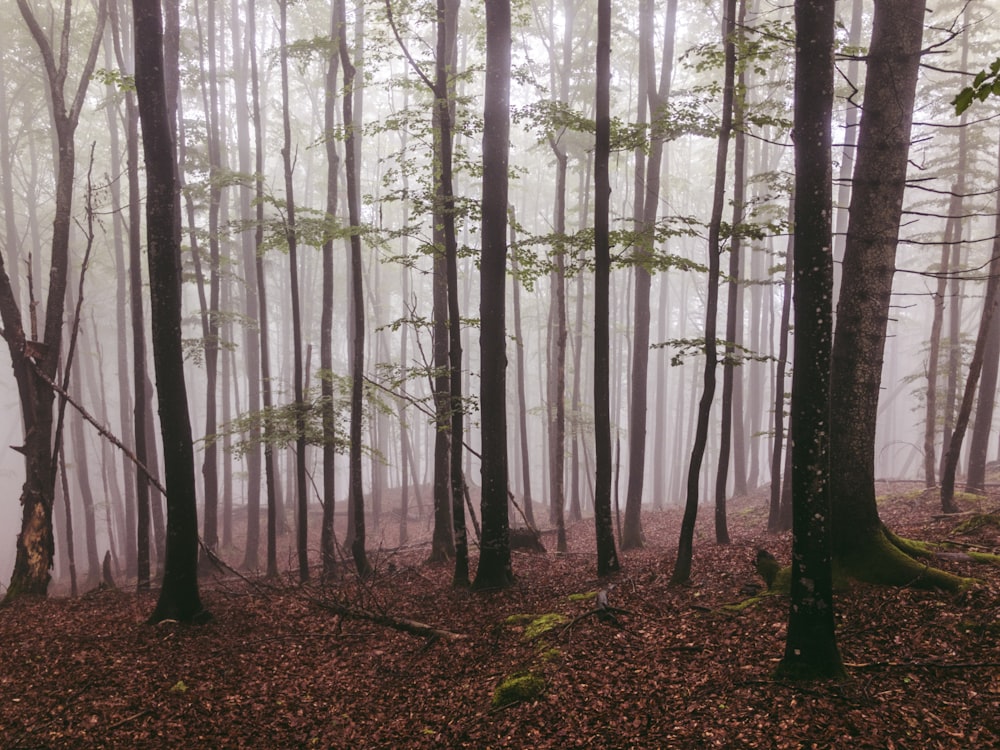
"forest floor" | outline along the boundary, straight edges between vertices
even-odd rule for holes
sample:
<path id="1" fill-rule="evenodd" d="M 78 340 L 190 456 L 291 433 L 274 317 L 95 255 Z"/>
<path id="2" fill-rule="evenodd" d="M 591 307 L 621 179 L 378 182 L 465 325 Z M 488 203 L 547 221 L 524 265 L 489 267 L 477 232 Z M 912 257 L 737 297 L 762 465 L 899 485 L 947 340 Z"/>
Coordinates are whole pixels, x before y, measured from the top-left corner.
<path id="1" fill-rule="evenodd" d="M 569 555 L 514 553 L 515 587 L 481 594 L 451 587 L 451 565 L 428 565 L 426 544 L 371 553 L 376 575 L 362 585 L 346 571 L 337 581 L 301 586 L 291 577 L 274 581 L 219 574 L 203 580 L 202 600 L 214 617 L 207 625 L 145 624 L 156 595 L 104 589 L 73 599 L 22 600 L 0 611 L 0 748 L 570 748 L 975 748 L 1000 747 L 1000 568 L 946 560 L 941 565 L 982 582 L 962 595 L 852 584 L 836 598 L 838 637 L 849 680 L 792 685 L 772 676 L 783 650 L 788 597 L 767 595 L 745 606 L 756 578 L 752 562 L 758 546 L 789 562 L 789 536 L 766 535 L 765 493 L 730 503 L 731 546 L 715 545 L 710 510 L 703 509 L 696 541 L 692 587 L 669 587 L 681 510 L 645 513 L 646 548 L 621 554 L 622 572 L 607 581 L 596 578 L 592 522 L 569 527 Z M 936 518 L 937 502 L 911 485 L 880 486 L 882 518 L 896 531 L 913 538 L 949 541 L 987 551 L 1000 549 L 1000 528 L 988 522 L 971 531 L 956 528 L 970 517 Z M 419 637 L 384 624 L 340 616 L 329 605 L 416 620 L 459 635 L 456 639 Z M 493 705 L 494 691 L 516 674 L 538 694 L 507 705 Z M 597 618 L 592 593 L 604 588 L 618 623 Z M 963 503 L 967 511 L 998 512 L 1000 498 Z M 426 532 L 423 521 L 410 524 L 411 536 Z"/>

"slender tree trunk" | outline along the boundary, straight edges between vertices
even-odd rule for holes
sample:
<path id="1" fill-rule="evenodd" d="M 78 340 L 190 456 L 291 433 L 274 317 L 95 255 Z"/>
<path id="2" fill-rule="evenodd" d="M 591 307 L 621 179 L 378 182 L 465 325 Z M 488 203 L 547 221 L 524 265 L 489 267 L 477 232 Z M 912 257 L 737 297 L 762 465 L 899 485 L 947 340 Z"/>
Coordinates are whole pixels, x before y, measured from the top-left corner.
<path id="1" fill-rule="evenodd" d="M 291 303 L 293 358 L 293 391 L 296 441 L 295 456 L 295 490 L 297 513 L 297 552 L 300 582 L 309 580 L 308 543 L 308 494 L 306 472 L 306 450 L 303 357 L 303 340 L 299 293 L 299 279 L 298 240 L 296 222 L 296 210 L 293 188 L 293 161 L 290 118 L 287 31 L 287 8 L 289 0 L 278 0 L 280 12 L 280 24 L 279 29 L 281 49 L 280 56 L 282 101 L 282 113 L 284 136 L 282 151 L 285 187 L 285 238 L 289 259 L 289 279 Z"/>
<path id="2" fill-rule="evenodd" d="M 959 510 L 954 500 L 954 488 L 958 463 L 971 412 L 979 377 L 984 367 L 984 360 L 989 356 L 994 366 L 989 385 L 990 392 L 980 399 L 980 406 L 983 410 L 982 421 L 985 425 L 986 438 L 980 437 L 981 451 L 985 454 L 996 384 L 996 370 L 997 350 L 1000 346 L 992 329 L 1000 328 L 994 319 L 1000 293 L 1000 166 L 998 166 L 997 188 L 995 210 L 996 222 L 986 290 L 979 329 L 955 426 L 945 457 L 941 481 L 941 508 L 943 513 L 953 513 Z"/>
<path id="3" fill-rule="evenodd" d="M 522 329 L 521 310 L 521 281 L 519 275 L 519 267 L 516 249 L 514 249 L 511 256 L 512 274 L 512 301 L 514 325 L 514 336 L 517 373 L 517 392 L 519 437 L 523 491 L 522 504 L 527 522 L 531 527 L 535 525 L 533 502 L 531 490 L 530 452 L 527 419 L 524 353 L 525 341 Z M 516 248 L 516 221 L 512 206 L 510 210 L 509 233 L 511 248 Z"/>
<path id="4" fill-rule="evenodd" d="M 725 68 L 724 72 L 722 109 L 715 175 L 713 210 L 709 228 L 708 248 L 709 262 L 708 287 L 705 306 L 705 327 L 704 331 L 705 361 L 702 393 L 699 403 L 695 436 L 688 470 L 685 508 L 678 547 L 678 553 L 671 581 L 675 585 L 690 581 L 694 528 L 697 516 L 700 473 L 708 439 L 709 419 L 716 383 L 717 348 L 716 344 L 718 293 L 720 273 L 720 233 L 725 194 L 725 185 L 728 148 L 732 126 L 735 65 L 734 35 L 735 31 L 736 0 L 726 0 L 724 23 Z"/>
<path id="5" fill-rule="evenodd" d="M 241 30 L 237 0 L 231 0 L 231 10 L 235 91 L 238 92 L 235 101 L 238 169 L 245 181 L 238 188 L 238 218 L 246 227 L 240 236 L 241 248 L 240 259 L 243 276 L 243 313 L 247 321 L 243 328 L 243 358 L 247 389 L 247 411 L 252 414 L 259 413 L 261 408 L 261 376 L 256 264 L 256 248 L 249 224 L 253 219 L 251 204 L 253 190 L 250 181 L 253 170 L 251 151 L 249 85 L 249 63 L 255 41 L 251 35 L 253 23 L 248 9 L 246 28 Z M 252 420 L 248 435 L 246 458 L 247 475 L 246 486 L 246 535 L 243 568 L 252 572 L 259 568 L 262 451 L 262 435 L 259 420 Z"/>
<path id="6" fill-rule="evenodd" d="M 323 433 L 324 437 L 322 457 L 323 473 L 323 509 L 320 549 L 324 576 L 332 575 L 336 566 L 336 541 L 334 528 L 336 491 L 335 478 L 336 449 L 335 392 L 332 378 L 333 364 L 334 243 L 331 235 L 324 242 L 322 248 L 322 266 L 323 270 L 322 295 L 320 367 L 326 373 L 321 383 Z M 335 135 L 336 90 L 339 67 L 339 36 L 341 30 L 335 13 L 331 13 L 331 46 L 327 64 L 324 106 L 324 123 L 327 165 L 326 221 L 335 221 L 338 205 L 338 177 L 340 160 Z M 405 364 L 405 348 L 401 359 Z"/>
<path id="7" fill-rule="evenodd" d="M 771 457 L 771 480 L 768 525 L 768 531 L 773 532 L 788 530 L 788 526 L 783 523 L 782 502 L 783 450 L 788 451 L 786 445 L 791 446 L 785 429 L 786 373 L 788 358 L 794 264 L 793 243 L 795 238 L 791 237 L 788 242 L 782 286 L 782 306 L 779 327 L 779 347 L 774 384 L 774 440 Z M 789 201 L 789 219 L 794 219 L 794 195 Z"/>
<path id="8" fill-rule="evenodd" d="M 198 542 L 193 447 L 184 374 L 181 338 L 181 274 L 179 236 L 176 231 L 176 159 L 170 128 L 164 81 L 163 30 L 160 6 L 155 0 L 133 0 L 136 39 L 142 39 L 144 43 L 136 48 L 136 83 L 147 178 L 147 237 L 153 336 L 153 353 L 157 382 L 160 421 L 163 443 L 168 509 L 166 549 L 163 583 L 157 605 L 150 617 L 151 622 L 173 619 L 185 622 L 206 620 L 210 617 L 201 605 L 197 579 Z"/>
<path id="9" fill-rule="evenodd" d="M 639 225 L 639 243 L 633 251 L 635 260 L 634 347 L 632 363 L 629 461 L 629 473 L 622 549 L 640 548 L 644 542 L 641 521 L 641 508 L 645 477 L 649 348 L 651 313 L 650 308 L 651 270 L 655 252 L 655 227 L 659 204 L 664 140 L 656 125 L 657 119 L 665 115 L 669 96 L 672 71 L 677 5 L 676 0 L 670 0 L 667 4 L 660 79 L 657 87 L 655 75 L 655 63 L 652 46 L 654 9 L 652 0 L 643 1 L 640 45 L 646 51 L 641 56 L 645 63 L 641 72 L 643 93 L 639 97 L 648 100 L 652 123 L 649 153 L 643 173 L 645 178 L 641 186 L 637 185 L 636 204 L 642 207 Z"/>
<path id="10" fill-rule="evenodd" d="M 594 205 L 595 209 L 594 230 L 595 237 L 594 366 L 595 458 L 595 520 L 598 576 L 604 576 L 617 572 L 620 567 L 615 546 L 611 514 L 612 457 L 611 453 L 609 317 L 610 255 L 609 226 L 610 197 L 609 158 L 610 152 L 611 0 L 598 0 L 598 14 L 595 99 L 596 125 L 594 168 L 595 190 Z"/>
<path id="11" fill-rule="evenodd" d="M 366 578 L 371 572 L 365 549 L 366 537 L 361 459 L 364 361 L 364 303 L 362 274 L 360 224 L 359 167 L 357 162 L 360 134 L 354 126 L 355 67 L 351 60 L 346 38 L 346 17 L 345 0 L 337 0 L 338 42 L 344 77 L 343 121 L 346 128 L 345 159 L 349 222 L 353 230 L 350 237 L 350 296 L 353 315 L 351 376 L 352 382 L 351 397 L 349 476 L 349 502 L 353 508 L 351 549 L 358 575 Z"/>
<path id="12" fill-rule="evenodd" d="M 741 336 L 743 312 L 738 306 L 740 298 L 739 289 L 741 282 L 741 247 L 740 226 L 743 220 L 746 140 L 744 129 L 744 100 L 746 95 L 745 70 L 741 68 L 736 84 L 737 90 L 733 98 L 734 142 L 734 170 L 733 213 L 727 286 L 726 328 L 723 361 L 723 384 L 721 398 L 721 417 L 719 453 L 715 489 L 715 531 L 717 544 L 730 544 L 726 499 L 734 429 L 734 395 L 736 374 L 734 362 L 736 344 Z M 739 16 L 735 32 L 740 38 L 731 42 L 742 46 L 742 31 L 744 27 L 746 4 L 744 0 L 739 3 Z"/>

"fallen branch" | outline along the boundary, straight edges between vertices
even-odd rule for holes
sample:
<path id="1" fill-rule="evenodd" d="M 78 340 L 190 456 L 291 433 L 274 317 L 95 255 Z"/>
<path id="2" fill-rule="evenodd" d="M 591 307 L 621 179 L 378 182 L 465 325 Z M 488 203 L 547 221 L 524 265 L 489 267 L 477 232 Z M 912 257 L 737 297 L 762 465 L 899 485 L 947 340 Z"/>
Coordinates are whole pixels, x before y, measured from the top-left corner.
<path id="1" fill-rule="evenodd" d="M 466 640 L 467 635 L 437 628 L 411 619 L 380 614 L 339 604 L 335 602 L 314 600 L 314 605 L 345 618 L 363 620 L 421 637 L 436 639 L 443 639 L 452 642 Z"/>

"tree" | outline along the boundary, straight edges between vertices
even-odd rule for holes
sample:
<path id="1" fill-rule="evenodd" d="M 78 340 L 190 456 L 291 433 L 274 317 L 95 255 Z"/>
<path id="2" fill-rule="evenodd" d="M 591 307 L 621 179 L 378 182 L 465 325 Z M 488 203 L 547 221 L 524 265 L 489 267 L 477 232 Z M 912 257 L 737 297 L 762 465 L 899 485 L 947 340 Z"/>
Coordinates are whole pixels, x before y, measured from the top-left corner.
<path id="1" fill-rule="evenodd" d="M 726 0 L 724 22 L 725 69 L 723 75 L 723 99 L 716 158 L 713 206 L 709 227 L 708 248 L 709 269 L 705 311 L 704 341 L 705 359 L 702 394 L 699 401 L 696 429 L 687 476 L 686 499 L 676 561 L 671 580 L 672 584 L 684 584 L 690 579 L 694 530 L 697 517 L 700 473 L 708 438 L 709 420 L 716 384 L 717 346 L 716 338 L 717 324 L 718 290 L 720 275 L 720 238 L 722 214 L 724 207 L 728 146 L 732 129 L 735 65 L 735 50 L 736 0 Z"/>
<path id="2" fill-rule="evenodd" d="M 162 588 L 150 622 L 174 619 L 184 622 L 202 622 L 211 618 L 200 602 L 197 579 L 198 535 L 193 448 L 183 365 L 184 361 L 181 338 L 181 270 L 179 238 L 175 231 L 176 163 L 174 146 L 170 131 L 164 79 L 163 22 L 158 0 L 133 0 L 135 38 L 144 42 L 136 47 L 136 85 L 147 179 L 147 247 L 150 281 L 153 357 L 156 377 L 167 496 L 166 554 Z"/>
<path id="3" fill-rule="evenodd" d="M 480 336 L 482 455 L 481 473 L 482 483 L 481 517 L 482 529 L 480 556 L 473 588 L 477 590 L 502 588 L 513 584 L 509 539 L 507 480 L 505 301 L 509 138 L 510 124 L 509 102 L 511 59 L 511 0 L 486 0 L 486 18 L 487 38 L 483 144 L 482 237 L 480 310 L 481 330 Z"/>
<path id="4" fill-rule="evenodd" d="M 321 328 L 321 367 L 325 374 L 321 384 L 323 434 L 323 510 L 320 548 L 324 575 L 331 576 L 336 564 L 336 543 L 334 527 L 336 438 L 333 372 L 333 327 L 334 239 L 331 232 L 324 240 L 322 247 L 322 266 L 323 270 Z M 327 222 L 335 221 L 338 201 L 338 175 L 340 159 L 335 136 L 336 84 L 339 68 L 339 35 L 341 31 L 336 13 L 331 13 L 331 46 L 327 62 L 324 107 L 324 123 L 327 164 L 327 189 L 326 208 Z"/>
<path id="5" fill-rule="evenodd" d="M 641 30 L 641 57 L 645 62 L 641 75 L 643 79 L 641 97 L 648 100 L 651 118 L 651 134 L 642 195 L 637 192 L 636 201 L 641 206 L 641 217 L 637 227 L 638 241 L 635 251 L 634 345 L 631 384 L 632 388 L 632 408 L 630 416 L 630 462 L 624 527 L 622 537 L 622 549 L 642 547 L 641 507 L 644 483 L 646 452 L 647 391 L 650 325 L 651 264 L 654 258 L 655 228 L 659 205 L 664 138 L 659 120 L 666 115 L 672 73 L 677 4 L 676 0 L 669 0 L 667 6 L 659 84 L 655 80 L 655 65 L 652 47 L 653 29 L 653 2 L 646 0 L 642 5 Z"/>
<path id="6" fill-rule="evenodd" d="M 835 0 L 797 0 L 795 7 L 796 37 L 796 66 L 794 92 L 795 163 L 794 306 L 796 342 L 793 358 L 792 404 L 792 434 L 793 533 L 791 599 L 785 651 L 777 673 L 795 678 L 844 677 L 844 671 L 836 641 L 833 602 L 829 480 L 830 470 L 829 443 L 833 273 L 832 250 L 832 156 L 830 127 L 833 101 Z"/>
<path id="7" fill-rule="evenodd" d="M 875 430 L 884 351 L 904 187 L 924 17 L 924 3 L 907 0 L 884 0 L 875 6 L 855 171 L 832 358 L 831 400 L 836 406 L 831 417 L 831 485 L 834 555 L 853 576 L 877 582 L 956 589 L 961 579 L 926 567 L 908 555 L 916 550 L 883 527 L 875 500 Z"/>
<path id="8" fill-rule="evenodd" d="M 612 526 L 611 505 L 612 457 L 611 450 L 609 311 L 610 253 L 609 220 L 610 200 L 609 161 L 610 154 L 611 0 L 598 0 L 595 103 L 594 220 L 595 267 L 594 276 L 594 393 L 595 439 L 595 521 L 598 576 L 605 576 L 620 570 Z"/>
<path id="9" fill-rule="evenodd" d="M 984 361 L 989 355 L 995 364 L 997 355 L 995 312 L 1000 294 L 1000 166 L 998 168 L 996 211 L 996 229 L 994 235 L 985 296 L 979 329 L 955 426 L 945 457 L 941 481 L 941 506 L 944 513 L 957 513 L 958 508 L 954 501 L 954 488 L 958 462 L 971 413 L 979 378 L 984 369 Z M 980 421 L 986 426 L 982 429 L 988 438 L 990 420 L 993 409 L 993 400 L 996 383 L 996 372 L 994 367 L 989 383 L 985 377 L 979 405 L 982 413 L 977 412 L 977 426 Z M 986 439 L 981 437 L 981 442 L 985 445 Z M 985 447 L 980 453 L 985 455 Z"/>
<path id="10" fill-rule="evenodd" d="M 348 210 L 350 228 L 350 294 L 353 326 L 351 332 L 351 383 L 349 479 L 349 497 L 351 526 L 349 533 L 352 556 L 359 576 L 367 577 L 371 571 L 365 550 L 366 537 L 361 455 L 362 441 L 364 350 L 365 331 L 360 226 L 359 166 L 357 160 L 360 137 L 354 118 L 353 104 L 356 68 L 351 59 L 346 37 L 346 17 L 345 0 L 337 0 L 338 44 L 344 77 L 343 120 L 346 129 L 345 158 Z"/>
<path id="11" fill-rule="evenodd" d="M 293 389 L 296 443 L 295 454 L 295 488 L 298 512 L 297 535 L 297 550 L 300 582 L 309 580 L 308 545 L 308 501 L 306 471 L 305 409 L 303 379 L 302 327 L 299 294 L 296 209 L 293 191 L 293 161 L 289 105 L 287 23 L 287 12 L 288 0 L 278 0 L 280 11 L 280 22 L 279 29 L 281 49 L 280 55 L 283 129 L 284 135 L 282 150 L 285 186 L 285 239 L 289 257 L 289 277 L 291 304 L 293 351 Z"/>
<path id="12" fill-rule="evenodd" d="M 60 49 L 54 51 L 47 35 L 26 0 L 18 0 L 18 8 L 39 50 L 47 80 L 57 151 L 55 202 L 43 336 L 41 341 L 33 341 L 35 330 L 25 331 L 20 304 L 3 261 L 0 257 L 0 314 L 17 384 L 25 442 L 18 450 L 25 456 L 25 481 L 21 492 L 22 521 L 16 544 L 15 564 L 4 602 L 23 594 L 46 594 L 54 555 L 52 515 L 58 446 L 53 446 L 53 414 L 54 394 L 49 384 L 54 380 L 62 350 L 63 320 L 69 263 L 69 247 L 75 166 L 75 134 L 100 45 L 107 13 L 106 1 L 102 0 L 97 7 L 94 30 L 76 90 L 68 101 L 65 87 L 70 57 L 69 42 L 73 11 L 72 0 L 64 0 Z"/>

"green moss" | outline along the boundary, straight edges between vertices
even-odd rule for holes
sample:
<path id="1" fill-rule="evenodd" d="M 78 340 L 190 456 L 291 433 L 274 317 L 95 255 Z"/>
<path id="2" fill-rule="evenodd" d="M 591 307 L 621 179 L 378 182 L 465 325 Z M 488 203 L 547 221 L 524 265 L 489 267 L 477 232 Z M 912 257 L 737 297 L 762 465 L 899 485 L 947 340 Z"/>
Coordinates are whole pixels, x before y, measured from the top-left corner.
<path id="1" fill-rule="evenodd" d="M 520 613 L 516 614 L 513 614 L 504 619 L 504 624 L 511 625 L 518 625 L 530 621 L 535 618 L 535 615 L 530 613 Z"/>
<path id="2" fill-rule="evenodd" d="M 520 672 L 512 675 L 504 680 L 494 689 L 491 704 L 495 708 L 500 708 L 527 701 L 532 701 L 539 697 L 545 688 L 545 680 L 532 672 Z"/>
<path id="3" fill-rule="evenodd" d="M 953 528 L 953 533 L 962 534 L 967 534 L 989 526 L 996 527 L 1000 527 L 1000 516 L 994 513 L 988 514 L 976 514 L 966 519 Z"/>
<path id="4" fill-rule="evenodd" d="M 959 577 L 933 567 L 919 558 L 926 558 L 933 555 L 927 545 L 897 536 L 883 528 L 847 555 L 840 558 L 839 563 L 845 574 L 855 579 L 879 585 L 904 586 L 933 590 L 938 589 L 953 592 L 964 590 L 975 582 L 971 579 Z"/>
<path id="5" fill-rule="evenodd" d="M 532 641 L 570 620 L 567 616 L 557 612 L 542 614 L 520 613 L 511 615 L 504 619 L 504 624 L 511 625 L 525 625 L 524 631 L 521 637 L 523 641 Z"/>
<path id="6" fill-rule="evenodd" d="M 1000 566 L 1000 555 L 989 553 L 985 553 L 973 551 L 967 551 L 968 556 L 974 561 L 976 562 L 988 564 L 996 566 Z"/>
<path id="7" fill-rule="evenodd" d="M 590 592 L 571 594 L 567 597 L 571 601 L 584 601 L 588 600 L 593 599 L 597 596 L 598 591 L 592 591 Z"/>
<path id="8" fill-rule="evenodd" d="M 561 613 L 553 612 L 539 615 L 528 624 L 522 637 L 522 640 L 529 641 L 533 640 L 541 636 L 559 626 L 568 622 L 569 618 Z"/>
<path id="9" fill-rule="evenodd" d="M 731 604 L 722 605 L 721 609 L 730 612 L 741 612 L 751 607 L 764 600 L 765 597 L 772 596 L 776 592 L 772 591 L 750 597 L 742 601 Z"/>
<path id="10" fill-rule="evenodd" d="M 537 653 L 540 660 L 548 662 L 557 660 L 563 655 L 560 649 L 553 647 L 542 649 Z"/>

